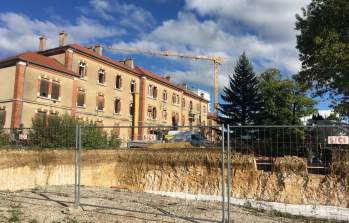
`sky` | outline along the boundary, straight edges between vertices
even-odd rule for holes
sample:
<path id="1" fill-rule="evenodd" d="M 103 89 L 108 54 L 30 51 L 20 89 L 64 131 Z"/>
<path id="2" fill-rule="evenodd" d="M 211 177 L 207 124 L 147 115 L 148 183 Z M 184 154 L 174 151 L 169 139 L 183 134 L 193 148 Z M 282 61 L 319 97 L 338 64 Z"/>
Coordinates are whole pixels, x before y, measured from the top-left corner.
<path id="1" fill-rule="evenodd" d="M 228 77 L 232 72 L 237 59 L 244 51 L 251 60 L 257 74 L 269 68 L 278 68 L 284 76 L 290 76 L 297 73 L 300 69 L 300 63 L 296 47 L 295 14 L 301 12 L 301 8 L 306 6 L 311 0 L 176 0 L 68 0 L 52 0 L 48 1 L 36 0 L 27 1 L 21 0 L 2 0 L 0 10 L 0 59 L 9 56 L 29 50 L 34 51 L 38 50 L 38 39 L 40 35 L 45 35 L 48 39 L 48 47 L 58 47 L 58 32 L 63 31 L 68 33 L 68 42 L 89 45 L 100 44 L 117 47 L 135 47 L 148 50 L 169 50 L 192 55 L 214 55 L 228 58 L 220 67 L 219 84 L 221 90 L 228 82 Z M 194 88 L 199 88 L 209 91 L 212 96 L 213 80 L 213 64 L 207 61 L 198 61 L 159 57 L 137 54 L 126 54 L 118 52 L 104 50 L 104 54 L 115 59 L 133 58 L 135 63 L 161 75 L 170 75 L 172 80 L 178 83 L 185 83 Z M 319 100 L 318 109 L 328 109 L 328 104 L 324 101 Z"/>

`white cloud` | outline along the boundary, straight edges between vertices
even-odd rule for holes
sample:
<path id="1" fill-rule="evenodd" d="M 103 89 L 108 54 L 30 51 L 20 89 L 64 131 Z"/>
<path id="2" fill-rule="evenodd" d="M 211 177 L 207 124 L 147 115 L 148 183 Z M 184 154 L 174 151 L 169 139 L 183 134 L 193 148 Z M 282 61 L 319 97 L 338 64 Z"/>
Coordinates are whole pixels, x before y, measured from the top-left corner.
<path id="1" fill-rule="evenodd" d="M 38 47 L 38 36 L 44 34 L 48 39 L 48 47 L 56 47 L 58 44 L 58 33 L 61 31 L 66 31 L 69 35 L 69 42 L 87 43 L 87 42 L 102 38 L 121 35 L 123 31 L 113 28 L 107 27 L 93 20 L 83 17 L 78 18 L 74 23 L 66 24 L 68 23 L 61 24 L 47 20 L 32 19 L 24 15 L 10 12 L 11 13 L 0 13 L 0 43 L 1 55 L 5 55 L 11 53 L 15 53 L 22 52 L 26 50 L 36 50 Z"/>
<path id="2" fill-rule="evenodd" d="M 295 14 L 301 12 L 300 8 L 306 6 L 311 0 L 234 0 L 230 1 L 224 0 L 217 0 L 213 1 L 209 0 L 186 0 L 186 8 L 197 12 L 201 15 L 210 16 L 214 16 L 219 19 L 227 19 L 230 21 L 239 22 L 256 32 L 264 38 L 267 38 L 274 42 L 277 41 L 294 40 Z"/>
<path id="3" fill-rule="evenodd" d="M 113 22 L 114 24 L 118 24 L 124 27 L 129 28 L 136 30 L 140 32 L 144 32 L 144 29 L 153 27 L 155 25 L 156 21 L 152 14 L 148 11 L 144 9 L 133 4 L 128 4 L 115 0 L 90 0 L 90 4 L 94 9 L 89 8 L 82 8 L 82 11 L 86 14 L 91 14 L 95 9 L 94 14 L 106 20 Z"/>
<path id="4" fill-rule="evenodd" d="M 119 47 L 134 47 L 143 49 L 158 50 L 173 50 L 182 53 L 228 56 L 232 59 L 221 66 L 220 77 L 221 86 L 227 83 L 227 74 L 231 74 L 235 61 L 244 50 L 254 63 L 257 72 L 260 72 L 269 67 L 277 67 L 294 74 L 299 68 L 298 56 L 294 45 L 290 44 L 288 41 L 268 42 L 256 35 L 248 34 L 240 34 L 230 33 L 224 30 L 217 21 L 208 19 L 201 21 L 192 13 L 188 12 L 180 12 L 177 19 L 168 20 L 164 22 L 150 33 L 144 36 L 140 39 L 132 42 L 122 42 L 113 45 Z M 174 71 L 167 67 L 169 72 L 176 74 L 175 80 L 182 82 L 195 82 L 207 86 L 213 87 L 213 76 L 212 65 L 208 66 L 208 63 L 195 61 L 188 64 L 190 68 L 186 71 Z"/>

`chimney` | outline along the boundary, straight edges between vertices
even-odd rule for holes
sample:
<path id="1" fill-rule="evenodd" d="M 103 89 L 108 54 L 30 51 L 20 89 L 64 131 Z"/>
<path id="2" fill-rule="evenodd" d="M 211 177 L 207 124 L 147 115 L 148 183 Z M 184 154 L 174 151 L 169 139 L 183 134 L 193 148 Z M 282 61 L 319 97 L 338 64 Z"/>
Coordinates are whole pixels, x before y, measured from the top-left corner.
<path id="1" fill-rule="evenodd" d="M 39 51 L 43 51 L 46 50 L 46 46 L 47 38 L 43 35 L 39 37 Z"/>
<path id="2" fill-rule="evenodd" d="M 102 56 L 102 52 L 103 48 L 100 44 L 97 44 L 96 46 L 95 44 L 94 51 L 97 53 L 101 56 Z"/>
<path id="3" fill-rule="evenodd" d="M 134 69 L 134 62 L 132 58 L 129 58 L 125 60 L 124 63 L 126 65 L 132 69 Z"/>
<path id="4" fill-rule="evenodd" d="M 61 47 L 66 45 L 67 39 L 67 33 L 66 33 L 63 31 L 59 33 L 59 46 Z"/>
<path id="5" fill-rule="evenodd" d="M 165 76 L 165 77 L 169 82 L 171 78 L 168 74 L 168 76 Z"/>

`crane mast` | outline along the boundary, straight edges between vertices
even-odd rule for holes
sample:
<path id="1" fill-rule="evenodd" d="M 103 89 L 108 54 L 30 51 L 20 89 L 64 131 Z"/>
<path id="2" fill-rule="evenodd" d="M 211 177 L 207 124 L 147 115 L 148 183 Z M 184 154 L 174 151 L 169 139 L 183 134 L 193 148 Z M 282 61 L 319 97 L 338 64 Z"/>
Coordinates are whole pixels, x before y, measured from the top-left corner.
<path id="1" fill-rule="evenodd" d="M 184 59 L 201 60 L 212 61 L 214 66 L 214 110 L 216 114 L 218 111 L 218 97 L 219 93 L 218 91 L 219 87 L 218 86 L 219 66 L 223 63 L 224 59 L 222 57 L 216 56 L 196 55 L 192 55 L 182 54 L 172 51 L 157 51 L 147 50 L 135 48 L 118 48 L 109 46 L 105 47 L 109 50 L 114 51 L 119 51 L 131 53 L 139 53 L 157 56 L 172 57 L 176 57 Z"/>

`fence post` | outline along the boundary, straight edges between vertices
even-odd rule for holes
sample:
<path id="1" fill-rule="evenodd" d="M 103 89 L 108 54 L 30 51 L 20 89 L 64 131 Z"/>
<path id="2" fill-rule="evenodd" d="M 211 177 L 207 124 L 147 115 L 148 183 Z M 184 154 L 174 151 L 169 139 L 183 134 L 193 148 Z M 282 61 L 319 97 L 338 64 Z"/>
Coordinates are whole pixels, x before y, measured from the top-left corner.
<path id="1" fill-rule="evenodd" d="M 74 196 L 75 200 L 74 204 L 75 208 L 78 208 L 80 204 L 80 158 L 81 140 L 81 127 L 80 125 L 76 125 L 75 137 L 76 141 L 75 152 L 75 192 Z"/>
<path id="2" fill-rule="evenodd" d="M 231 161 L 230 144 L 230 127 L 228 123 L 227 128 L 227 206 L 227 212 L 228 222 L 230 222 L 230 205 L 231 187 Z"/>
<path id="3" fill-rule="evenodd" d="M 222 223 L 225 223 L 225 185 L 224 187 L 225 183 L 224 171 L 225 167 L 224 150 L 225 139 L 224 135 L 225 135 L 224 129 L 224 125 L 223 123 L 221 127 L 222 129 L 222 135 L 221 152 L 221 169 L 222 167 L 221 174 L 222 192 Z"/>

